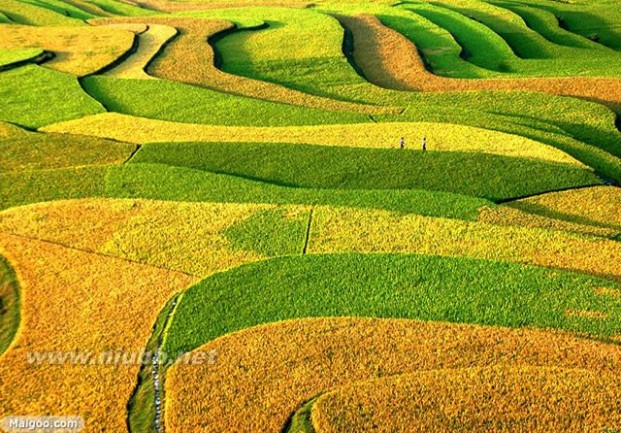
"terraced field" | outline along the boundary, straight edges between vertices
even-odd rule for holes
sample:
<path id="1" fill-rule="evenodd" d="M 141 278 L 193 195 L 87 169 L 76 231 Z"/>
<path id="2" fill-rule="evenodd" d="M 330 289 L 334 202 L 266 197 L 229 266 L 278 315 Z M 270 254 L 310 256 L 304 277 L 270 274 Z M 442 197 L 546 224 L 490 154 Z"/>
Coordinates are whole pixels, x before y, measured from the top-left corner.
<path id="1" fill-rule="evenodd" d="M 137 433 L 241 432 L 308 433 L 393 432 L 621 432 L 621 76 L 621 11 L 618 0 L 405 0 L 248 1 L 244 0 L 0 0 L 0 430 L 18 416 L 80 416 L 86 432 Z"/>

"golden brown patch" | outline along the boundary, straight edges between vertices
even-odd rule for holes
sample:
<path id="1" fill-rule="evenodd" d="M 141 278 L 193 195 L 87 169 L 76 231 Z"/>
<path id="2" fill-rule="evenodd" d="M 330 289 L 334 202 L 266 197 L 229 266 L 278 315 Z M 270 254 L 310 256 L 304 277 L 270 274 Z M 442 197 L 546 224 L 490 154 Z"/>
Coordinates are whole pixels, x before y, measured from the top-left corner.
<path id="1" fill-rule="evenodd" d="M 202 432 L 243 431 L 280 432 L 290 416 L 305 402 L 322 393 L 365 380 L 439 369 L 453 369 L 500 366 L 530 366 L 584 369 L 603 381 L 618 374 L 621 364 L 621 347 L 577 338 L 562 333 L 402 320 L 341 318 L 318 318 L 282 322 L 256 327 L 221 337 L 197 349 L 201 351 L 217 350 L 216 364 L 203 366 L 175 364 L 167 373 L 166 430 L 172 433 L 196 431 L 199 425 Z M 439 387 L 432 392 L 441 397 L 444 393 Z M 497 408 L 501 411 L 503 399 L 499 397 Z M 456 402 L 448 408 L 457 408 Z"/>

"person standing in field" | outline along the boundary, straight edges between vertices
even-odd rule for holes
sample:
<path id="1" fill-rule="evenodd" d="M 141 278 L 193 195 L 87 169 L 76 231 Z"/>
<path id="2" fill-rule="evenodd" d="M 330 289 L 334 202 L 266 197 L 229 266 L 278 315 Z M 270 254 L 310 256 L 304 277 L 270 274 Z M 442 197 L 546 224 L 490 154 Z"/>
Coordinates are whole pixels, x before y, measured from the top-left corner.
<path id="1" fill-rule="evenodd" d="M 427 139 L 425 135 L 422 140 L 422 150 L 424 153 L 427 149 Z"/>
<path id="2" fill-rule="evenodd" d="M 404 137 L 401 137 L 400 142 L 400 148 L 403 149 L 405 148 L 405 141 Z"/>

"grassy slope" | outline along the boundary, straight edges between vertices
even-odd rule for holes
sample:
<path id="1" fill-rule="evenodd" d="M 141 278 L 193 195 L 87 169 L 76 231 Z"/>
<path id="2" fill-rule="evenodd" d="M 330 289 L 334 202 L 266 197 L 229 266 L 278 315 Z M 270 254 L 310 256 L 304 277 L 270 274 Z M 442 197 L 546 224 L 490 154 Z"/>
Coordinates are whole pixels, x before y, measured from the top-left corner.
<path id="1" fill-rule="evenodd" d="M 0 50 L 0 67 L 2 67 L 13 64 L 33 59 L 43 53 L 43 50 L 34 48 L 29 49 L 20 49 L 4 50 Z"/>
<path id="2" fill-rule="evenodd" d="M 20 320 L 20 296 L 19 287 L 14 272 L 6 259 L 0 256 L 0 357 L 10 345 L 14 338 L 18 329 Z"/>
<path id="3" fill-rule="evenodd" d="M 185 144 L 152 144 L 143 146 L 131 162 L 157 163 L 227 174 L 284 186 L 326 189 L 414 189 L 450 192 L 496 200 L 524 196 L 550 190 L 602 183 L 591 173 L 581 168 L 526 159 L 464 152 L 429 152 L 375 149 L 359 149 L 295 144 L 245 143 L 232 144 L 226 143 L 189 143 Z"/>
<path id="4" fill-rule="evenodd" d="M 77 118 L 106 111 L 101 105 L 84 93 L 76 79 L 70 75 L 37 66 L 27 66 L 20 68 L 0 73 L 0 120 L 7 121 L 31 128 L 37 128 L 49 123 Z"/>
<path id="5" fill-rule="evenodd" d="M 185 84 L 161 80 L 130 80 L 105 77 L 90 77 L 83 80 L 84 86 L 90 94 L 99 100 L 111 111 L 150 118 L 191 123 L 222 124 L 227 125 L 254 125 L 273 126 L 319 124 L 354 123 L 368 120 L 367 116 L 351 113 L 316 110 L 269 102 L 227 94 Z"/>
<path id="6" fill-rule="evenodd" d="M 23 2 L 34 6 L 43 8 L 48 9 L 59 14 L 63 15 L 80 20 L 87 20 L 95 17 L 96 16 L 70 4 L 63 2 L 59 0 L 20 0 Z"/>
<path id="7" fill-rule="evenodd" d="M 86 25 L 83 21 L 69 17 L 64 14 L 54 11 L 45 7 L 35 6 L 26 2 L 22 2 L 18 0 L 3 0 L 0 4 L 0 11 L 6 16 L 16 23 L 29 25 L 42 26 L 77 26 Z"/>
<path id="8" fill-rule="evenodd" d="M 222 335 L 263 323 L 295 318 L 326 316 L 361 316 L 407 318 L 516 327 L 556 328 L 599 335 L 613 335 L 621 329 L 621 301 L 612 297 L 598 296 L 592 289 L 601 286 L 612 286 L 609 282 L 567 272 L 552 272 L 542 268 L 459 258 L 441 258 L 433 256 L 391 255 L 325 255 L 321 256 L 287 257 L 245 266 L 207 279 L 187 291 L 177 309 L 166 340 L 165 350 L 169 353 L 191 350 Z M 584 319 L 566 316 L 566 310 L 597 311 L 611 315 L 607 319 Z"/>
<path id="9" fill-rule="evenodd" d="M 289 188 L 223 175 L 218 175 L 195 170 L 152 164 L 131 164 L 123 167 L 88 167 L 0 174 L 0 208 L 4 209 L 15 206 L 57 199 L 96 197 L 143 198 L 176 201 L 293 204 L 313 205 L 318 204 L 384 209 L 419 214 L 472 220 L 477 218 L 479 207 L 493 205 L 489 201 L 459 195 L 425 191 L 368 191 L 322 190 Z"/>
<path id="10" fill-rule="evenodd" d="M 135 148 L 134 145 L 88 137 L 52 134 L 26 133 L 15 136 L 11 136 L 4 138 L 0 137 L 0 172 L 13 172 L 92 165 L 119 164 L 128 159 Z"/>
<path id="11" fill-rule="evenodd" d="M 342 45 L 343 31 L 335 20 L 327 16 L 313 19 L 313 26 L 300 31 L 299 27 L 305 24 L 298 11 L 290 12 L 288 18 L 273 12 L 255 11 L 255 16 L 276 23 L 268 29 L 258 32 L 243 32 L 232 34 L 218 41 L 216 47 L 222 56 L 222 69 L 232 73 L 267 80 L 312 93 L 352 101 L 407 106 L 406 116 L 395 116 L 392 120 L 412 119 L 486 126 L 492 125 L 506 132 L 525 134 L 529 126 L 546 130 L 555 129 L 621 156 L 617 143 L 620 136 L 614 127 L 614 114 L 605 108 L 588 102 L 548 95 L 510 92 L 476 92 L 437 94 L 426 94 L 392 91 L 379 88 L 368 83 L 353 70 L 343 55 L 337 55 Z M 277 40 L 286 39 L 289 44 L 303 46 L 308 33 L 313 33 L 326 47 L 315 55 L 304 50 L 291 50 L 281 58 L 275 58 L 273 53 L 278 51 Z M 232 11 L 227 16 L 233 18 L 237 15 Z M 425 28 L 417 30 L 419 34 L 425 32 Z M 389 7 L 390 15 L 396 15 Z M 382 120 L 386 116 L 375 116 Z M 514 124 L 506 124 L 509 119 Z"/>

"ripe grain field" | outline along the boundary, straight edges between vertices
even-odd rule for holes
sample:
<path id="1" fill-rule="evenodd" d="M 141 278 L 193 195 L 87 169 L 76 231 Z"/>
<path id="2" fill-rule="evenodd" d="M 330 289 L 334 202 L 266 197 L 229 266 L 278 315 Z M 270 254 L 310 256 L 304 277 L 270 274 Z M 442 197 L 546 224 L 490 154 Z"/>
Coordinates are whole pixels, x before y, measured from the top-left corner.
<path id="1" fill-rule="evenodd" d="M 174 433 L 207 432 L 261 433 L 440 432 L 620 432 L 621 294 L 621 13 L 618 0 L 405 0 L 316 0 L 0 0 L 0 430 L 19 416 L 78 416 L 86 433 Z"/>

